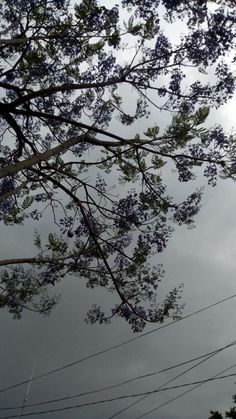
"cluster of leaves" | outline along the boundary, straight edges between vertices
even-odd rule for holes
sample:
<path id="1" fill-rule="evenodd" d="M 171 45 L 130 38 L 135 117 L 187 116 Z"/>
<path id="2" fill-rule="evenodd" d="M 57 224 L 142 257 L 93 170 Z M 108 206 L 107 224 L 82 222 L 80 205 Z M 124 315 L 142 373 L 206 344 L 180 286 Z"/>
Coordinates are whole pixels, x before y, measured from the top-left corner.
<path id="1" fill-rule="evenodd" d="M 234 419 L 236 418 L 236 410 L 235 406 L 234 406 L 230 408 L 230 410 L 225 412 L 225 418 L 229 418 Z M 209 419 L 223 419 L 223 415 L 217 411 L 211 411 L 211 416 L 210 414 Z M 235 405 L 236 401 L 236 395 L 234 395 L 233 398 L 233 402 Z"/>
<path id="2" fill-rule="evenodd" d="M 157 302 L 160 282 L 163 278 L 162 265 L 153 262 L 155 256 L 164 250 L 176 224 L 190 225 L 200 208 L 202 189 L 195 190 L 182 202 L 176 202 L 169 196 L 167 186 L 163 183 L 162 172 L 167 162 L 175 167 L 180 182 L 188 182 L 194 179 L 201 166 L 210 184 L 215 185 L 218 176 L 226 177 L 235 175 L 235 137 L 226 135 L 219 125 L 207 130 L 204 125 L 211 106 L 219 106 L 233 96 L 236 82 L 223 56 L 234 49 L 235 37 L 233 27 L 236 18 L 230 1 L 211 9 L 206 1 L 122 0 L 121 4 L 108 8 L 94 0 L 83 0 L 73 6 L 69 0 L 3 0 L 0 6 L 0 92 L 0 220 L 6 224 L 20 224 L 27 220 L 42 221 L 50 215 L 54 223 L 54 229 L 48 236 L 35 232 L 36 257 L 1 260 L 1 306 L 8 307 L 17 318 L 24 307 L 35 308 L 36 303 L 40 312 L 47 312 L 56 302 L 55 297 L 48 297 L 46 288 L 69 275 L 85 279 L 87 287 L 104 287 L 116 293 L 119 300 L 107 315 L 95 304 L 88 313 L 89 322 L 108 322 L 114 316 L 122 317 L 131 324 L 134 331 L 142 330 L 146 322 L 162 322 L 168 316 L 177 317 L 183 309 L 178 300 L 183 286 L 170 291 L 162 302 Z M 152 109 L 173 112 L 173 118 L 163 131 L 156 124 L 147 128 L 144 133 L 133 134 L 129 127 L 141 118 L 148 118 Z M 167 25 L 179 19 L 185 22 L 189 32 L 173 43 L 163 31 L 161 21 Z M 199 71 L 199 80 L 189 83 L 185 69 L 190 66 Z M 131 17 L 123 24 L 122 7 Z M 122 125 L 131 135 L 124 137 L 120 135 Z M 115 119 L 118 129 L 110 131 L 108 127 Z M 132 104 L 126 105 L 130 92 L 132 92 Z M 209 80 L 207 69 L 216 75 Z"/>
<path id="3" fill-rule="evenodd" d="M 0 306 L 2 308 L 7 307 L 15 319 L 20 319 L 23 309 L 27 309 L 48 315 L 59 300 L 59 296 L 48 296 L 47 289 L 48 284 L 55 284 L 55 282 L 61 280 L 57 265 L 51 263 L 46 270 L 42 270 L 38 264 L 38 274 L 33 270 L 26 270 L 21 266 L 17 266 L 7 270 L 3 270 L 0 274 L 1 283 Z"/>

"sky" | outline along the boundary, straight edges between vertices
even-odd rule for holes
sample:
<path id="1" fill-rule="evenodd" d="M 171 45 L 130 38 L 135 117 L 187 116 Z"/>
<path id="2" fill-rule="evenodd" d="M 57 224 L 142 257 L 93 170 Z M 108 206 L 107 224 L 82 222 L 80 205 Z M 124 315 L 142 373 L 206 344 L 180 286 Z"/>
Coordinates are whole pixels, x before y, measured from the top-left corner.
<path id="1" fill-rule="evenodd" d="M 102 290 L 90 291 L 77 279 L 65 279 L 56 290 L 61 293 L 61 301 L 49 317 L 41 317 L 35 313 L 25 312 L 22 321 L 13 320 L 7 312 L 1 311 L 0 324 L 1 339 L 0 344 L 0 408 L 21 406 L 28 390 L 28 404 L 38 403 L 52 399 L 70 396 L 112 385 L 178 364 L 228 345 L 236 340 L 235 323 L 236 297 L 207 310 L 155 331 L 155 326 L 147 326 L 144 332 L 153 332 L 147 335 L 134 334 L 123 320 L 114 319 L 110 325 L 87 325 L 83 320 L 90 305 L 95 302 L 105 306 L 114 298 Z M 177 228 L 165 252 L 157 257 L 157 263 L 163 263 L 166 273 L 163 287 L 164 292 L 183 282 L 184 288 L 182 300 L 185 305 L 184 316 L 236 294 L 235 278 L 236 266 L 236 219 L 235 215 L 236 197 L 236 185 L 231 181 L 220 181 L 215 188 L 206 186 L 201 212 L 195 217 L 195 229 Z M 154 390 L 163 385 L 168 387 L 210 378 L 236 364 L 235 346 L 231 346 L 169 384 L 165 384 L 186 369 L 192 367 L 194 363 L 189 364 L 106 391 L 55 403 L 15 410 L 0 410 L 0 418 L 57 408 L 69 408 L 74 405 Z M 211 409 L 223 411 L 230 406 L 232 394 L 236 393 L 234 377 L 207 383 L 144 417 L 148 419 L 191 419 L 208 418 Z M 138 398 L 132 398 L 45 414 L 35 414 L 33 418 L 66 419 L 109 419 Z M 191 387 L 183 387 L 153 394 L 116 417 L 123 419 L 135 419 L 177 396 Z M 2 229 L 1 256 L 19 255 L 23 248 L 26 253 L 30 245 L 30 239 L 26 244 L 25 236 L 27 232 L 16 227 L 10 231 Z M 221 122 L 227 130 L 235 126 L 236 99 L 210 114 L 209 123 Z M 27 384 L 2 392 L 6 388 L 28 379 L 34 366 L 34 377 L 74 362 L 134 338 L 138 339 L 42 378 L 32 381 L 29 389 Z M 169 179 L 171 188 L 175 191 L 176 183 L 173 174 Z M 224 373 L 236 373 L 236 366 Z"/>

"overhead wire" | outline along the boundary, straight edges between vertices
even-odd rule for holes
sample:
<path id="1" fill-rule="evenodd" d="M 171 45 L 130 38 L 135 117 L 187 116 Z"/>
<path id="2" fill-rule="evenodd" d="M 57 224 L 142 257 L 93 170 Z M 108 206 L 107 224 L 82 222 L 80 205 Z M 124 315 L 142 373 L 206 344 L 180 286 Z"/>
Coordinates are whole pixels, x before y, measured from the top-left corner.
<path id="1" fill-rule="evenodd" d="M 189 393 L 193 391 L 204 384 L 204 382 L 202 383 L 200 383 L 178 395 L 161 404 L 154 408 L 147 411 L 143 414 L 137 417 L 136 418 L 136 419 L 140 419 L 146 416 L 150 413 L 152 413 L 157 410 L 158 410 L 163 407 L 180 398 Z M 214 378 L 215 378 L 227 371 L 231 369 L 236 366 L 236 364 L 233 365 L 223 370 L 222 370 L 218 373 L 215 375 L 211 377 Z"/>
<path id="2" fill-rule="evenodd" d="M 34 407 L 52 403 L 55 403 L 85 396 L 98 393 L 104 391 L 113 389 L 142 379 L 157 375 L 161 373 L 169 371 L 201 359 L 206 358 L 202 361 L 201 361 L 175 377 L 166 383 L 161 386 L 169 385 L 168 384 L 176 379 L 180 376 L 186 373 L 201 363 L 204 362 L 213 356 L 235 345 L 236 345 L 236 340 L 228 344 L 215 350 L 196 357 L 188 360 L 154 372 L 145 374 L 132 378 L 128 380 L 125 380 L 119 383 L 103 387 L 93 390 L 69 396 L 65 396 L 45 401 L 34 403 L 24 404 L 24 408 L 30 407 Z M 22 408 L 21 404 L 20 406 L 0 407 L 0 411 L 21 409 Z M 111 417 L 118 416 L 118 413 L 123 413 L 123 410 Z M 124 410 L 127 410 L 132 406 L 130 405 Z"/>
<path id="3" fill-rule="evenodd" d="M 231 343 L 220 349 L 215 351 L 215 352 L 210 354 L 200 361 L 198 362 L 194 365 L 190 367 L 173 377 L 166 382 L 157 387 L 156 390 L 159 390 L 163 388 L 172 382 L 176 380 L 195 368 L 200 365 L 204 363 L 208 360 L 224 350 L 236 344 L 235 340 L 231 342 Z M 135 405 L 146 399 L 150 395 L 145 395 L 143 396 L 137 400 L 111 416 L 110 415 L 108 419 L 112 419 L 120 415 L 120 414 L 125 412 Z"/>
<path id="4" fill-rule="evenodd" d="M 89 355 L 88 355 L 77 360 L 63 365 L 57 368 L 52 369 L 46 372 L 39 375 L 34 376 L 31 381 L 35 381 L 61 371 L 89 360 L 100 355 L 102 355 L 108 352 L 119 348 L 151 334 L 155 333 L 174 324 L 178 323 L 186 319 L 194 316 L 212 308 L 236 297 L 236 293 L 232 295 L 227 297 L 209 305 L 195 311 L 178 319 L 171 321 L 170 323 L 164 324 L 149 331 L 143 333 L 139 335 L 117 344 L 113 345 Z M 29 379 L 18 382 L 18 383 L 4 387 L 0 389 L 0 393 L 2 393 L 14 389 L 27 383 L 29 383 Z"/>
<path id="5" fill-rule="evenodd" d="M 212 377 L 202 380 L 185 383 L 178 385 L 167 387 L 157 390 L 157 389 L 149 391 L 138 393 L 127 395 L 127 394 L 110 398 L 105 399 L 101 399 L 96 401 L 87 402 L 75 405 L 71 405 L 64 407 L 41 411 L 28 412 L 23 414 L 22 417 L 38 415 L 41 414 L 41 415 L 51 413 L 65 411 L 83 407 L 103 404 L 108 403 L 115 401 L 131 398 L 134 398 L 145 395 L 149 395 L 157 393 L 186 387 L 191 386 L 198 384 L 210 382 L 223 379 L 235 377 L 236 373 L 231 373 L 233 374 L 228 374 L 223 376 L 217 377 Z M 0 416 L 0 419 L 8 419 L 19 418 L 18 414 L 7 416 Z M 236 366 L 234 363 L 228 370 Z"/>

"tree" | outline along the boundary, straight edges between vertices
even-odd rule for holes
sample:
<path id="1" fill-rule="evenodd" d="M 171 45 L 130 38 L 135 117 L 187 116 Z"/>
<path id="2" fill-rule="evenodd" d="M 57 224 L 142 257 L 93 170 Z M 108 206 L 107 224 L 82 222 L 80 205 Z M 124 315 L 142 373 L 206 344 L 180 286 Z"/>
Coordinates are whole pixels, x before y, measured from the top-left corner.
<path id="1" fill-rule="evenodd" d="M 230 418 L 235 419 L 236 417 L 236 411 L 235 407 L 233 407 L 229 409 L 231 410 L 225 412 L 225 418 Z M 223 419 L 223 415 L 217 411 L 210 411 L 211 415 L 210 415 L 209 419 Z M 234 395 L 233 398 L 233 403 L 236 403 L 236 395 Z"/>
<path id="2" fill-rule="evenodd" d="M 97 305 L 88 311 L 88 321 L 108 322 L 113 316 L 120 316 L 129 322 L 135 331 L 141 330 L 147 322 L 161 322 L 168 316 L 176 317 L 182 311 L 178 301 L 181 291 L 181 286 L 170 291 L 161 303 L 156 302 L 158 287 L 163 275 L 162 265 L 153 263 L 153 256 L 164 250 L 176 224 L 191 226 L 195 214 L 199 211 L 202 189 L 195 190 L 181 203 L 170 197 L 162 176 L 165 167 L 174 168 L 180 182 L 189 182 L 195 178 L 201 167 L 210 184 L 215 185 L 217 176 L 233 176 L 235 172 L 235 143 L 233 135 L 227 135 L 219 125 L 207 130 L 204 124 L 211 107 L 219 107 L 234 95 L 235 80 L 225 58 L 234 48 L 235 38 L 233 27 L 236 18 L 229 0 L 221 7 L 216 1 L 213 7 L 205 0 L 122 0 L 119 5 L 107 7 L 94 0 L 83 0 L 74 6 L 67 0 L 6 0 L 0 4 L 1 25 L 0 30 L 1 71 L 0 136 L 0 216 L 3 223 L 13 225 L 44 221 L 51 217 L 54 225 L 47 237 L 35 228 L 34 241 L 37 254 L 1 260 L 1 286 L 0 305 L 9 309 L 15 317 L 20 317 L 23 308 L 48 313 L 58 299 L 46 291 L 69 274 L 83 279 L 88 287 L 104 287 L 117 293 L 119 300 L 108 316 Z M 135 134 L 135 122 L 149 117 L 151 112 L 161 116 L 166 111 L 171 116 L 169 125 L 162 130 L 157 124 Z M 162 28 L 182 20 L 188 30 L 178 41 L 169 39 Z M 196 75 L 192 82 L 189 69 Z"/>

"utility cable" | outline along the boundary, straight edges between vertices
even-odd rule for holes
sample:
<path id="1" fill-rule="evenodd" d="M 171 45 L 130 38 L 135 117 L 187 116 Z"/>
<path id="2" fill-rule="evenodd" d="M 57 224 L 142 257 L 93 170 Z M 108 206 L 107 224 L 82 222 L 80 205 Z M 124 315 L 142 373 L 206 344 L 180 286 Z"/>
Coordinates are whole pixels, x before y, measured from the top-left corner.
<path id="1" fill-rule="evenodd" d="M 200 383 L 189 389 L 169 400 L 150 410 L 139 416 L 135 419 L 140 419 L 153 412 L 160 409 L 161 408 L 182 397 L 187 394 L 193 391 L 204 384 L 205 383 Z M 233 365 L 221 371 L 212 377 L 213 378 L 215 378 L 227 371 L 231 369 L 236 366 L 236 364 Z"/>
<path id="2" fill-rule="evenodd" d="M 185 373 L 211 357 L 224 350 L 232 346 L 236 345 L 236 341 L 233 342 L 208 353 L 196 357 L 184 362 L 176 364 L 166 368 L 150 373 L 141 375 L 121 382 L 113 385 L 103 387 L 93 390 L 81 393 L 75 395 L 67 396 L 40 402 L 36 403 L 24 404 L 24 409 L 25 408 L 30 407 L 34 407 L 57 402 L 69 400 L 80 397 L 98 393 L 104 391 L 113 389 L 135 381 L 136 381 L 165 372 L 166 372 L 179 367 L 199 360 L 203 358 L 207 358 L 202 361 L 187 370 L 171 380 L 161 386 L 169 385 L 169 383 Z M 1 407 L 0 411 L 21 409 L 23 406 L 16 406 L 14 407 Z M 115 415 L 117 416 L 124 411 L 122 410 Z M 131 407 L 131 405 L 126 408 L 126 410 Z M 116 416 L 114 415 L 112 418 Z"/>
<path id="3" fill-rule="evenodd" d="M 181 377 L 187 373 L 208 360 L 225 349 L 232 346 L 236 344 L 236 341 L 234 341 L 225 347 L 215 351 L 215 352 L 210 354 L 202 360 L 198 362 L 194 365 L 188 368 L 182 372 L 172 378 L 163 384 L 157 387 L 156 390 L 162 389 L 163 388 L 172 382 Z M 140 398 L 126 407 L 116 413 L 108 418 L 108 419 L 112 419 L 125 412 L 135 405 L 146 399 L 150 395 L 145 395 Z"/>
<path id="4" fill-rule="evenodd" d="M 236 372 L 231 374 L 229 374 L 219 377 L 213 377 L 202 380 L 182 384 L 163 388 L 158 390 L 157 389 L 145 392 L 138 393 L 127 395 L 123 395 L 107 399 L 103 399 L 96 401 L 87 402 L 75 405 L 71 405 L 61 408 L 57 408 L 48 410 L 23 413 L 22 417 L 30 416 L 39 415 L 70 410 L 83 407 L 97 405 L 130 398 L 134 398 L 145 395 L 149 395 L 170 390 L 192 386 L 198 384 L 203 384 L 208 382 L 212 382 L 218 380 L 234 377 L 236 376 Z M 0 416 L 0 419 L 8 419 L 19 418 L 19 415 L 12 415 L 8 416 Z M 228 368 L 229 369 L 234 368 L 235 364 Z"/>
<path id="5" fill-rule="evenodd" d="M 179 319 L 177 319 L 169 323 L 165 324 L 147 332 L 145 332 L 135 337 L 129 339 L 118 344 L 110 346 L 102 350 L 81 358 L 78 360 L 65 364 L 60 367 L 50 370 L 42 374 L 33 377 L 31 381 L 35 381 L 66 369 L 70 367 L 74 366 L 98 356 L 126 345 L 146 336 L 151 335 L 149 334 L 155 333 L 162 329 L 166 328 L 172 325 L 180 322 L 186 319 L 194 316 L 212 308 L 216 306 L 232 299 L 236 297 L 236 293 L 232 295 L 207 306 L 193 312 Z M 0 389 L 0 393 L 2 393 L 14 389 L 27 383 L 31 380 L 28 379 L 17 383 Z"/>

